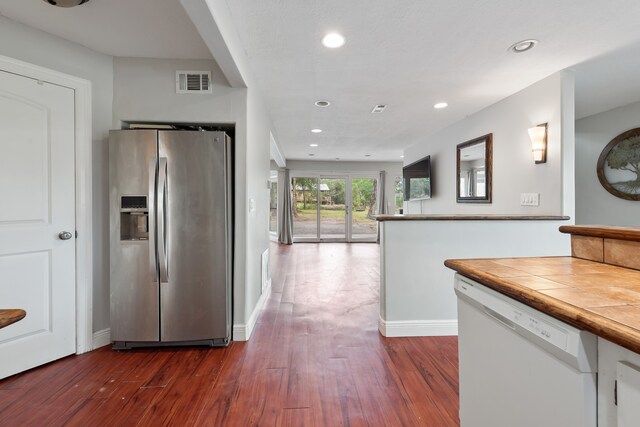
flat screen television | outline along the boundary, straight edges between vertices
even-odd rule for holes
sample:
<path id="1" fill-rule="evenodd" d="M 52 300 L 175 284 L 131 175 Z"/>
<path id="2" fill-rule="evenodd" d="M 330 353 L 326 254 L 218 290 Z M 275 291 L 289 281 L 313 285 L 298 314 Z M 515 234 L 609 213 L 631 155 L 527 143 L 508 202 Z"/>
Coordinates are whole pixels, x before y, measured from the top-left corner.
<path id="1" fill-rule="evenodd" d="M 412 200 L 427 199 L 431 198 L 431 168 L 430 155 L 423 158 L 404 167 L 403 172 L 404 200 L 407 201 Z"/>

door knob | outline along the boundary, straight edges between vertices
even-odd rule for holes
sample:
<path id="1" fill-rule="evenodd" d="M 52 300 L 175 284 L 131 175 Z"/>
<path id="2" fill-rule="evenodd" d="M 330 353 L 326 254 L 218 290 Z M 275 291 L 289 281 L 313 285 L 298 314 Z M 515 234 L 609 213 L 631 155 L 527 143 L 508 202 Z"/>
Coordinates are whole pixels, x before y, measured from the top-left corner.
<path id="1" fill-rule="evenodd" d="M 70 232 L 66 231 L 63 231 L 59 233 L 58 237 L 62 240 L 68 240 L 72 238 L 73 236 L 74 235 Z"/>

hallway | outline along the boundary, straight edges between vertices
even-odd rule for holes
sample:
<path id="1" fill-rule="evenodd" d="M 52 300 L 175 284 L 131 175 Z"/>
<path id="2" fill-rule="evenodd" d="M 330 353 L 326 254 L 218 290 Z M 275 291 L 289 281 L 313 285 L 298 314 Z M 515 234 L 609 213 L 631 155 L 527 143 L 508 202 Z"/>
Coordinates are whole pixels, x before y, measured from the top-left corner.
<path id="1" fill-rule="evenodd" d="M 0 382 L 0 425 L 202 425 L 390 426 L 452 426 L 458 424 L 457 365 L 457 341 L 455 337 L 386 339 L 378 333 L 379 246 L 374 244 L 325 244 L 272 245 L 272 291 L 249 342 L 234 342 L 226 349 L 160 349 L 114 352 L 108 347 L 80 356 L 73 356 Z"/>

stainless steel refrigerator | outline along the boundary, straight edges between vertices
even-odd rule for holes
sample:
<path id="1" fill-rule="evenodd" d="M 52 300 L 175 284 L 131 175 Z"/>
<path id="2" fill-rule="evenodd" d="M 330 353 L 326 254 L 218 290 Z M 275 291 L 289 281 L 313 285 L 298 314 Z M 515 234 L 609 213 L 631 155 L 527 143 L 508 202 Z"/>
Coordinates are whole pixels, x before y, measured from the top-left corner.
<path id="1" fill-rule="evenodd" d="M 137 346 L 195 344 L 212 345 L 227 345 L 231 335 L 232 236 L 232 201 L 230 139 L 224 132 L 156 130 L 111 130 L 109 139 L 110 179 L 110 250 L 111 338 L 114 349 L 127 349 Z"/>

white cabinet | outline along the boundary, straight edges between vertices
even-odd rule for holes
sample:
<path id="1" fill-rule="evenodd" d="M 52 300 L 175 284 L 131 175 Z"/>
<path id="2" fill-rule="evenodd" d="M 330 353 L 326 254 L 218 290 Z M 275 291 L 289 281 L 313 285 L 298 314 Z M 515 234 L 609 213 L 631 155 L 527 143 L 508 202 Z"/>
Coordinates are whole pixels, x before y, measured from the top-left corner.
<path id="1" fill-rule="evenodd" d="M 603 339 L 598 338 L 598 427 L 636 427 L 640 425 L 640 355 Z"/>

